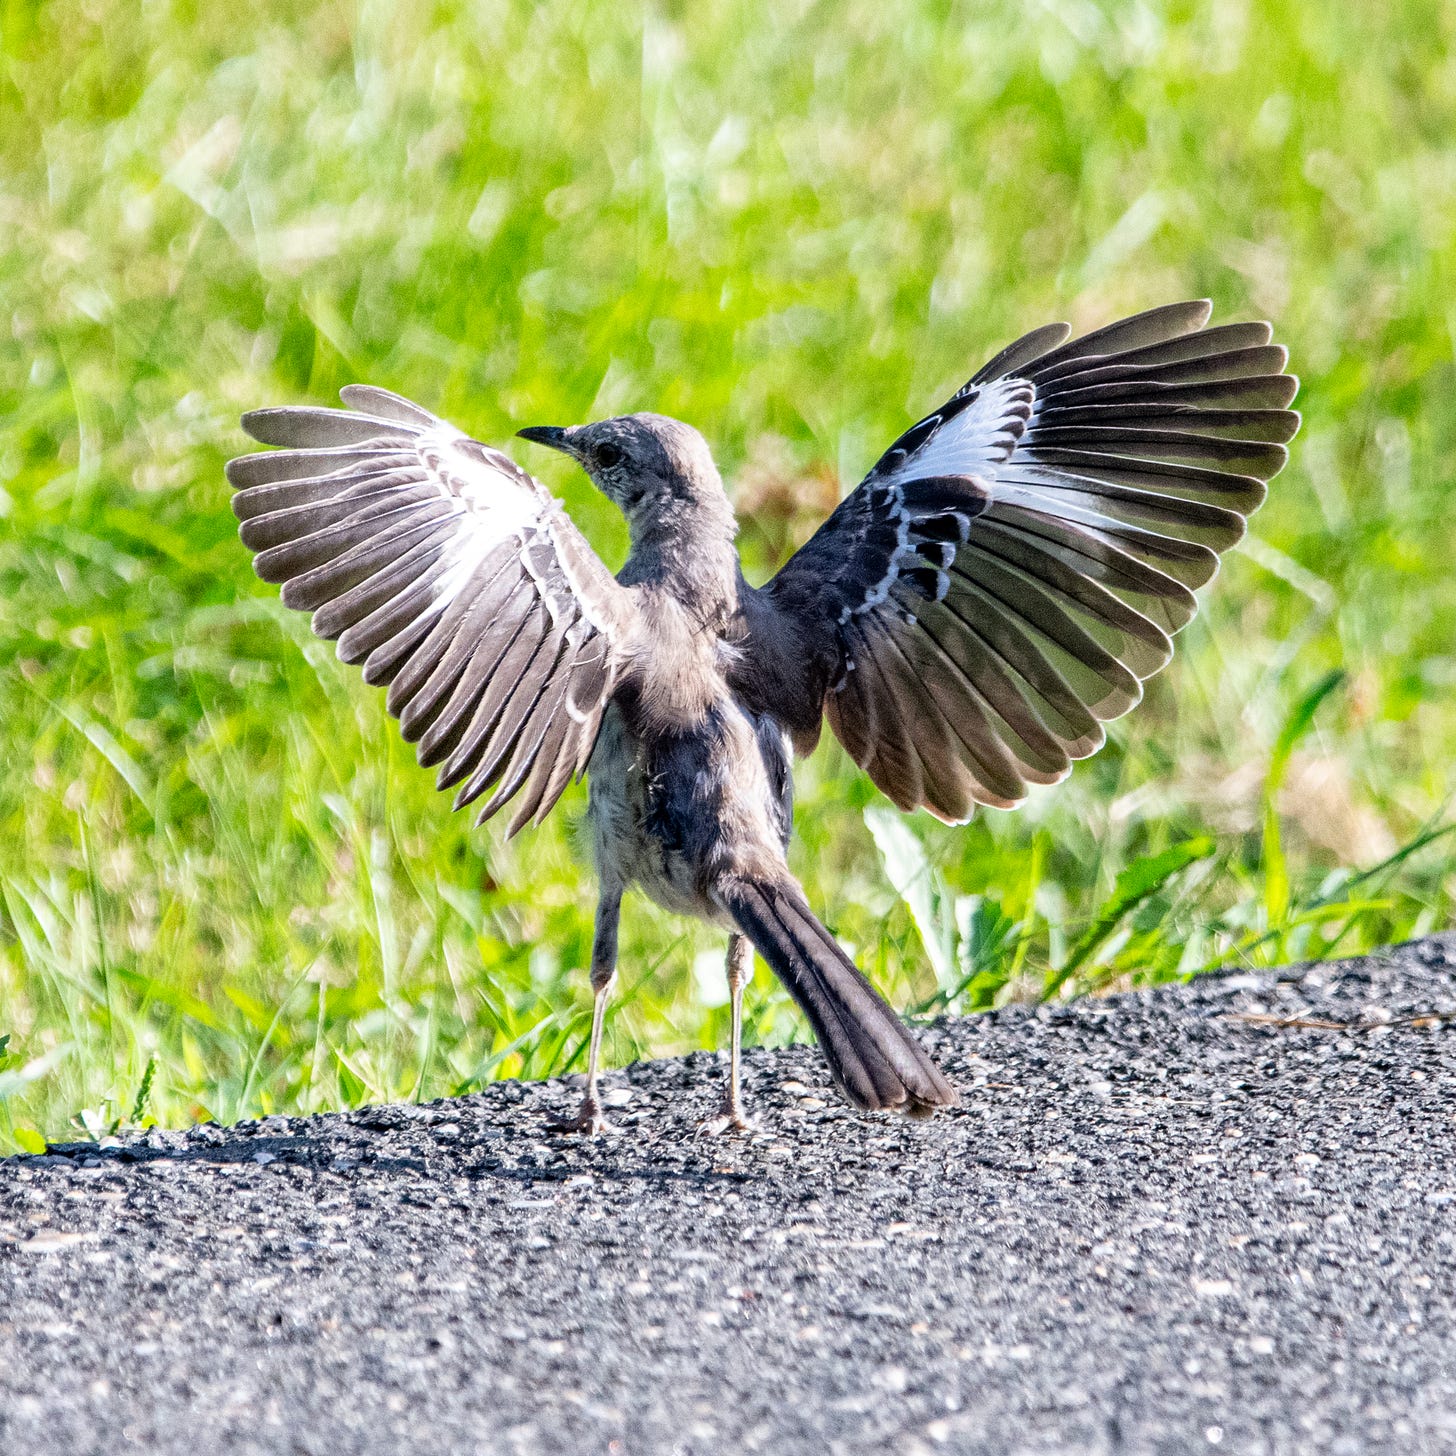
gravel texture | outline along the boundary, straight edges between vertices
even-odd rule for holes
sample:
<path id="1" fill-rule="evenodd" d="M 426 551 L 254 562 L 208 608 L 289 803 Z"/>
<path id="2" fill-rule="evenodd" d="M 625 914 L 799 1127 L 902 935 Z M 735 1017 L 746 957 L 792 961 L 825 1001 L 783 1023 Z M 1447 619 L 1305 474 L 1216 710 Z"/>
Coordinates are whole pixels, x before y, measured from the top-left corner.
<path id="1" fill-rule="evenodd" d="M 570 1083 L 501 1084 L 459 1101 L 175 1132 L 0 1162 L 0 1449 L 7 1453 L 293 1453 L 982 1452 L 1444 1452 L 1456 1449 L 1456 935 L 1361 960 L 951 1021 L 925 1035 L 964 1095 L 962 1108 L 925 1124 L 857 1116 L 830 1099 L 812 1049 L 748 1053 L 745 1087 L 761 1131 L 744 1139 L 696 1136 L 719 1096 L 719 1057 L 637 1064 L 606 1079 L 617 1134 L 588 1144 L 545 1130 L 580 1094 Z"/>

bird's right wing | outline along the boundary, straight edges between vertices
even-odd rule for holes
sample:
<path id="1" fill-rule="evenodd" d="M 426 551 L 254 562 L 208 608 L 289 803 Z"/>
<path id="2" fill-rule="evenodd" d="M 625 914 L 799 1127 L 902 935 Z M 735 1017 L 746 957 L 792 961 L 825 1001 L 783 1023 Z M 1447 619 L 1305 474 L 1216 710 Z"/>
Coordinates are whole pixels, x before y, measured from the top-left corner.
<path id="1" fill-rule="evenodd" d="M 1298 387 L 1266 323 L 1205 328 L 1211 307 L 1197 301 L 1155 309 L 1068 342 L 1066 325 L 1050 325 L 1007 347 L 935 413 L 908 430 L 758 597 L 777 637 L 797 644 L 796 672 L 851 755 L 902 809 L 924 806 L 950 822 L 965 819 L 977 802 L 1010 808 L 1032 783 L 1053 783 L 1103 742 L 1103 725 L 1139 701 L 1142 682 L 1170 660 L 1171 639 L 1197 609 L 1193 591 L 1209 581 L 1285 459 L 1300 418 L 1287 408 Z"/>
<path id="2" fill-rule="evenodd" d="M 341 391 L 349 410 L 289 407 L 252 411 L 242 422 L 254 439 L 286 448 L 234 458 L 226 467 L 243 541 L 255 551 L 258 576 L 282 584 L 285 604 L 312 612 L 313 631 L 337 642 L 341 660 L 362 665 L 366 682 L 389 686 L 387 705 L 424 765 L 440 764 L 439 788 L 460 784 L 456 808 L 494 789 L 478 818 L 484 820 L 524 789 L 509 831 L 544 817 L 571 779 L 585 771 L 607 703 L 624 668 L 636 610 L 632 593 L 615 580 L 546 489 L 508 458 L 394 394 L 364 385 Z"/>

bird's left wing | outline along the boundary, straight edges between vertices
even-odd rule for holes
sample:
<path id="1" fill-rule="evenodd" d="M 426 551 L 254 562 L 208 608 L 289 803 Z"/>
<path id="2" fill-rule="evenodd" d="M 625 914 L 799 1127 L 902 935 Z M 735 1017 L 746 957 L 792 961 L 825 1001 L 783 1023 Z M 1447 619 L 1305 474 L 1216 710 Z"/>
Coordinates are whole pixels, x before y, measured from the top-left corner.
<path id="1" fill-rule="evenodd" d="M 1198 301 L 1155 309 L 1068 342 L 1065 324 L 1040 329 L 1006 348 L 942 407 L 902 435 L 822 527 L 753 600 L 771 638 L 795 644 L 793 680 L 810 682 L 813 715 L 822 709 L 840 741 L 900 808 L 926 807 L 949 822 L 966 819 L 976 802 L 1011 808 L 1033 783 L 1053 783 L 1103 742 L 1103 725 L 1139 701 L 1142 682 L 1170 660 L 1171 638 L 1195 613 L 1194 589 L 1208 582 L 1283 463 L 1300 418 L 1287 408 L 1298 388 L 1266 323 L 1205 327 L 1211 306 Z"/>
<path id="2" fill-rule="evenodd" d="M 456 808 L 494 789 L 478 818 L 484 820 L 524 789 L 509 829 L 542 819 L 590 756 L 607 703 L 623 671 L 635 614 L 633 594 L 615 580 L 546 489 L 508 458 L 396 395 L 364 385 L 341 391 L 348 410 L 290 407 L 254 411 L 242 420 L 253 439 L 285 448 L 239 457 L 226 466 L 243 541 L 255 551 L 258 576 L 281 585 L 285 604 L 311 612 L 314 632 L 337 643 L 340 660 L 362 665 L 366 682 L 388 686 L 387 706 L 424 765 L 440 764 L 439 788 L 459 785 Z"/>

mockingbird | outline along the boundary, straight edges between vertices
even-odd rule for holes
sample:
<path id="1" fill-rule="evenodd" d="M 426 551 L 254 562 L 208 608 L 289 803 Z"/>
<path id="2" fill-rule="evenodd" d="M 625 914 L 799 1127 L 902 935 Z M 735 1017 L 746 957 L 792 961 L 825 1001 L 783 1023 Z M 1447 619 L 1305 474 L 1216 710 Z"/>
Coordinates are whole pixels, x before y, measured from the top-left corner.
<path id="1" fill-rule="evenodd" d="M 956 1101 L 954 1089 L 813 913 L 786 863 L 792 804 L 791 753 L 812 751 L 823 721 L 896 806 L 963 823 L 978 804 L 1012 808 L 1033 784 L 1055 783 L 1104 742 L 1103 724 L 1132 708 L 1196 609 L 1195 597 L 1287 458 L 1297 384 L 1264 322 L 1206 328 L 1211 305 L 1191 301 L 1151 310 L 1070 341 L 1067 325 L 1048 325 L 1009 345 L 942 406 L 903 434 L 805 545 L 761 589 L 745 582 L 734 545 L 736 518 L 705 440 L 689 425 L 650 412 L 520 435 L 570 455 L 627 517 L 632 548 L 613 577 L 548 491 L 507 456 L 388 391 L 356 384 L 341 391 L 347 410 L 287 406 L 247 413 L 242 425 L 256 441 L 284 448 L 230 461 L 234 507 L 257 568 L 371 684 L 388 685 L 387 708 L 459 807 L 487 794 L 480 821 L 519 795 L 509 832 L 543 819 L 568 783 L 586 771 L 600 894 L 590 975 L 594 1007 L 585 1097 L 575 1129 L 604 1128 L 596 1081 L 604 1012 L 616 969 L 620 900 L 628 888 L 727 929 L 732 1051 L 721 1126 L 746 1126 L 738 1087 L 742 997 L 755 947 L 808 1016 L 838 1088 L 854 1106 L 924 1115 Z"/>

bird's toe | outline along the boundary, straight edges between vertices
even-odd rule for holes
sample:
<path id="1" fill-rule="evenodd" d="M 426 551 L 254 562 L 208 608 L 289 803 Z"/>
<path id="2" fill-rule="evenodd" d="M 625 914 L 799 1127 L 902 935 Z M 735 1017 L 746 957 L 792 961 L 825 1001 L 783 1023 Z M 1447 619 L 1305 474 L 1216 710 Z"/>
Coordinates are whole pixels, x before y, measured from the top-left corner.
<path id="1" fill-rule="evenodd" d="M 575 1117 L 551 1121 L 548 1125 L 548 1132 L 560 1135 L 582 1135 L 590 1137 L 615 1133 L 617 1128 L 606 1119 L 599 1104 L 591 1099 L 586 1099 Z"/>
<path id="2" fill-rule="evenodd" d="M 699 1124 L 697 1130 L 699 1136 L 722 1136 L 728 1134 L 748 1135 L 759 1131 L 757 1124 L 747 1116 L 741 1105 L 725 1098 L 717 1114 Z"/>

